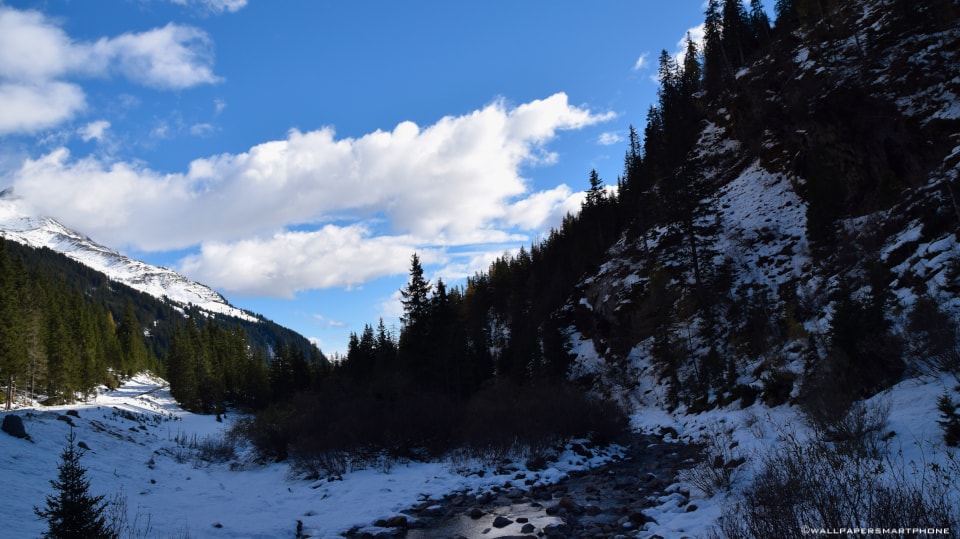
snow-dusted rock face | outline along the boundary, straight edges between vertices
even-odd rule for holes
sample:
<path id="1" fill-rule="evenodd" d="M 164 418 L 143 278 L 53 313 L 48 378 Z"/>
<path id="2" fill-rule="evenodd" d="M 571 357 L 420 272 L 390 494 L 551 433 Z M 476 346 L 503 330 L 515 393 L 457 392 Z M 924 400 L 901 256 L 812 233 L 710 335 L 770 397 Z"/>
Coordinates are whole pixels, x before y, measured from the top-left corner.
<path id="1" fill-rule="evenodd" d="M 908 20 L 889 0 L 849 0 L 831 13 L 830 30 L 803 28 L 737 74 L 735 88 L 706 104 L 699 139 L 688 155 L 709 186 L 696 221 L 696 244 L 707 290 L 696 290 L 689 236 L 681 233 L 683 223 L 658 223 L 641 233 L 628 229 L 598 264 L 598 271 L 583 278 L 564 308 L 569 350 L 576 358 L 569 374 L 592 383 L 596 390 L 647 406 L 668 407 L 668 391 L 702 382 L 716 388 L 689 390 L 720 406 L 742 392 L 752 398 L 770 391 L 773 379 L 788 379 L 788 396 L 795 402 L 805 382 L 829 356 L 832 324 L 840 292 L 857 301 L 887 296 L 884 318 L 896 338 L 912 347 L 910 317 L 918 298 L 932 301 L 952 320 L 960 319 L 960 251 L 958 240 L 960 182 L 960 29 L 953 25 Z M 671 388 L 665 373 L 677 376 Z"/>
<path id="2" fill-rule="evenodd" d="M 111 280 L 128 286 L 136 290 L 181 306 L 193 305 L 211 314 L 229 316 L 256 322 L 256 317 L 230 305 L 224 297 L 209 287 L 193 281 L 170 269 L 151 265 L 133 259 L 97 243 L 88 237 L 67 228 L 52 218 L 38 215 L 23 201 L 5 191 L 0 198 L 0 235 L 7 239 L 35 248 L 49 248 L 108 276 Z"/>

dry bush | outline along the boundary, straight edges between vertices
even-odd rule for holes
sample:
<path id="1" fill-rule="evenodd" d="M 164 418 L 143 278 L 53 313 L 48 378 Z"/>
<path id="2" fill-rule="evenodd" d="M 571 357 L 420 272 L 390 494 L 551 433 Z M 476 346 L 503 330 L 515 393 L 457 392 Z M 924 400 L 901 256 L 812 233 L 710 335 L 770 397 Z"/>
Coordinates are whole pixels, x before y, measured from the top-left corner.
<path id="1" fill-rule="evenodd" d="M 844 439 L 829 441 L 819 438 L 802 442 L 793 435 L 786 437 L 783 446 L 763 460 L 752 484 L 739 493 L 715 530 L 715 538 L 762 538 L 771 537 L 802 539 L 808 527 L 834 529 L 858 526 L 878 528 L 924 527 L 960 529 L 960 513 L 955 499 L 960 483 L 957 466 L 947 471 L 937 464 L 904 462 L 904 457 L 884 458 L 869 445 L 851 445 Z M 857 410 L 842 432 L 877 431 L 870 427 L 887 413 L 876 409 Z"/>
<path id="2" fill-rule="evenodd" d="M 737 467 L 744 463 L 745 459 L 739 450 L 738 445 L 733 439 L 731 430 L 726 430 L 716 427 L 706 437 L 707 445 L 705 452 L 706 458 L 695 467 L 681 471 L 680 476 L 681 480 L 701 490 L 706 496 L 711 497 L 720 492 L 730 490 L 734 473 Z"/>

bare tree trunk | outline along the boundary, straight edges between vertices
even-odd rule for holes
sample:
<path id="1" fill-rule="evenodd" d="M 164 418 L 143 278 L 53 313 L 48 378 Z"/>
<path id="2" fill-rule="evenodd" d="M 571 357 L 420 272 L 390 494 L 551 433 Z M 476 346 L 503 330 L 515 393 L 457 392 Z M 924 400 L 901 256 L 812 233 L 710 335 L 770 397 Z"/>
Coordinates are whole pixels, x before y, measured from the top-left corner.
<path id="1" fill-rule="evenodd" d="M 14 379 L 11 374 L 8 378 L 5 409 L 8 411 L 12 409 L 12 399 L 14 388 Z"/>

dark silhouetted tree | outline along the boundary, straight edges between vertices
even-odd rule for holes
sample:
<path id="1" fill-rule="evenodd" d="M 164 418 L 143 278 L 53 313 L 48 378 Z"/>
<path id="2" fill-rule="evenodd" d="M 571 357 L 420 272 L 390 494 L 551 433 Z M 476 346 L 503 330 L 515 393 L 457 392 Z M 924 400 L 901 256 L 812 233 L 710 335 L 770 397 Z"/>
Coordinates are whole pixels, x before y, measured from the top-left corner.
<path id="1" fill-rule="evenodd" d="M 107 505 L 102 495 L 92 495 L 89 491 L 90 483 L 86 476 L 86 470 L 80 463 L 81 454 L 75 444 L 75 434 L 72 430 L 67 438 L 68 443 L 61 454 L 61 461 L 58 465 L 58 479 L 49 481 L 56 493 L 46 496 L 46 507 L 42 509 L 33 507 L 37 516 L 47 521 L 49 529 L 41 536 L 46 539 L 111 539 L 119 537 L 118 533 L 109 527 L 104 515 L 104 510 Z"/>

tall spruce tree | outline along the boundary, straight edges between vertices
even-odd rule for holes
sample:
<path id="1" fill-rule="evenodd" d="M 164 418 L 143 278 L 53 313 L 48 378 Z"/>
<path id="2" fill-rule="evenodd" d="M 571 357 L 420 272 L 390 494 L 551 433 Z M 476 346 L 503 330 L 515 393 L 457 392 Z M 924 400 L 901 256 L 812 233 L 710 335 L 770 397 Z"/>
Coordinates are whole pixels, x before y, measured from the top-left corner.
<path id="1" fill-rule="evenodd" d="M 58 465 L 58 479 L 49 481 L 56 493 L 46 496 L 46 506 L 43 510 L 34 506 L 34 511 L 38 517 L 47 521 L 48 529 L 43 535 L 43 539 L 116 539 L 120 535 L 109 526 L 104 516 L 104 511 L 107 505 L 103 495 L 93 495 L 89 492 L 90 482 L 86 476 L 86 469 L 79 463 L 82 455 L 75 444 L 75 434 L 72 430 L 67 438 L 68 443 L 61 454 L 61 461 Z"/>
<path id="2" fill-rule="evenodd" d="M 411 258 L 410 280 L 405 288 L 401 290 L 403 309 L 404 313 L 400 320 L 408 327 L 413 326 L 426 319 L 430 307 L 429 296 L 431 289 L 431 284 L 425 278 L 418 254 L 414 253 Z"/>

